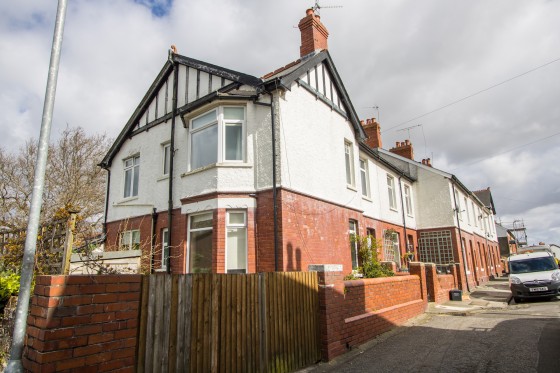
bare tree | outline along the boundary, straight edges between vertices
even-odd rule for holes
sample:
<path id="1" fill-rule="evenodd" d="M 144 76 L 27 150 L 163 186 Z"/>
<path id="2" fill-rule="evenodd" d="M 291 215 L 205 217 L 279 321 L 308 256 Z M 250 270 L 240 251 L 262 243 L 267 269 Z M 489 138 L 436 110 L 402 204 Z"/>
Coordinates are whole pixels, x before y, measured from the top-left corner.
<path id="1" fill-rule="evenodd" d="M 111 143 L 105 134 L 101 135 L 87 135 L 81 127 L 67 127 L 62 133 L 57 142 L 50 146 L 45 183 L 41 219 L 42 223 L 66 217 L 68 212 L 72 210 L 79 211 L 79 218 L 80 224 L 89 226 L 93 232 L 100 229 L 100 224 L 103 212 L 105 193 L 105 173 L 97 165 L 108 149 Z M 30 140 L 14 155 L 9 154 L 0 148 L 0 228 L 15 229 L 24 227 L 27 221 L 31 197 L 37 150 L 37 141 Z"/>

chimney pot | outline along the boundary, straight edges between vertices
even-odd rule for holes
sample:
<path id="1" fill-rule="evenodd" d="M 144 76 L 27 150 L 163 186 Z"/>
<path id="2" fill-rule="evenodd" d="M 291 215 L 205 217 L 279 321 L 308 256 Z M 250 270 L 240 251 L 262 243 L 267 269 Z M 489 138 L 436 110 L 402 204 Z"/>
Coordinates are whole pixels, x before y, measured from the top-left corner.
<path id="1" fill-rule="evenodd" d="M 314 14 L 314 10 L 311 8 L 310 8 L 306 10 L 306 16 L 308 16 Z"/>
<path id="2" fill-rule="evenodd" d="M 410 141 L 407 139 L 406 141 L 405 139 L 405 144 L 408 145 L 410 145 Z"/>

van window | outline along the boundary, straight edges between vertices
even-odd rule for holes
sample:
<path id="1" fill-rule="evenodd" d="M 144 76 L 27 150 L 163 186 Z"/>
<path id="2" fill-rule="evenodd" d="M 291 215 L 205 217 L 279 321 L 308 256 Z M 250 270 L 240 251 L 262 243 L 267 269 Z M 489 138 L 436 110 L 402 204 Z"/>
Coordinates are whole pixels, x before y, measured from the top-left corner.
<path id="1" fill-rule="evenodd" d="M 510 263 L 510 272 L 515 274 L 516 273 L 525 273 L 547 271 L 553 270 L 557 269 L 557 265 L 552 257 L 542 257 L 538 258 L 533 258 L 524 260 L 512 261 Z"/>

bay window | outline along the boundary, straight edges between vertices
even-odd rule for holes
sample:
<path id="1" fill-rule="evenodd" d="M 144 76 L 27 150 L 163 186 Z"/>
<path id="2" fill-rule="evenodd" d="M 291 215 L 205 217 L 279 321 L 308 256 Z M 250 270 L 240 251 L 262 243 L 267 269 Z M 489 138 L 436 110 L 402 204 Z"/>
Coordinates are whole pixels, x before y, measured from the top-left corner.
<path id="1" fill-rule="evenodd" d="M 238 106 L 221 106 L 210 111 L 191 120 L 189 128 L 190 144 L 190 169 L 192 170 L 221 162 L 243 162 L 245 150 L 245 108 Z"/>
<path id="2" fill-rule="evenodd" d="M 190 216 L 189 221 L 189 241 L 188 272 L 193 273 L 211 273 L 212 269 L 212 248 L 213 226 L 213 215 L 211 211 L 207 213 L 199 214 Z"/>

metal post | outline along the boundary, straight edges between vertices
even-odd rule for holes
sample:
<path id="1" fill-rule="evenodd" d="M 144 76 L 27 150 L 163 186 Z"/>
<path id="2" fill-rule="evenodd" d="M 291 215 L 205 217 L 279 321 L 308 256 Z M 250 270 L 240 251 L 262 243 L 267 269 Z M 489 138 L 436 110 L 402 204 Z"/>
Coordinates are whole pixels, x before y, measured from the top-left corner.
<path id="1" fill-rule="evenodd" d="M 20 289 L 16 311 L 14 330 L 9 361 L 5 373 L 23 372 L 22 356 L 28 311 L 31 285 L 34 270 L 37 236 L 39 225 L 44 183 L 53 110 L 55 98 L 58 70 L 60 59 L 67 0 L 59 0 L 52 46 L 40 134 L 32 197 L 30 208 L 21 274 Z"/>

